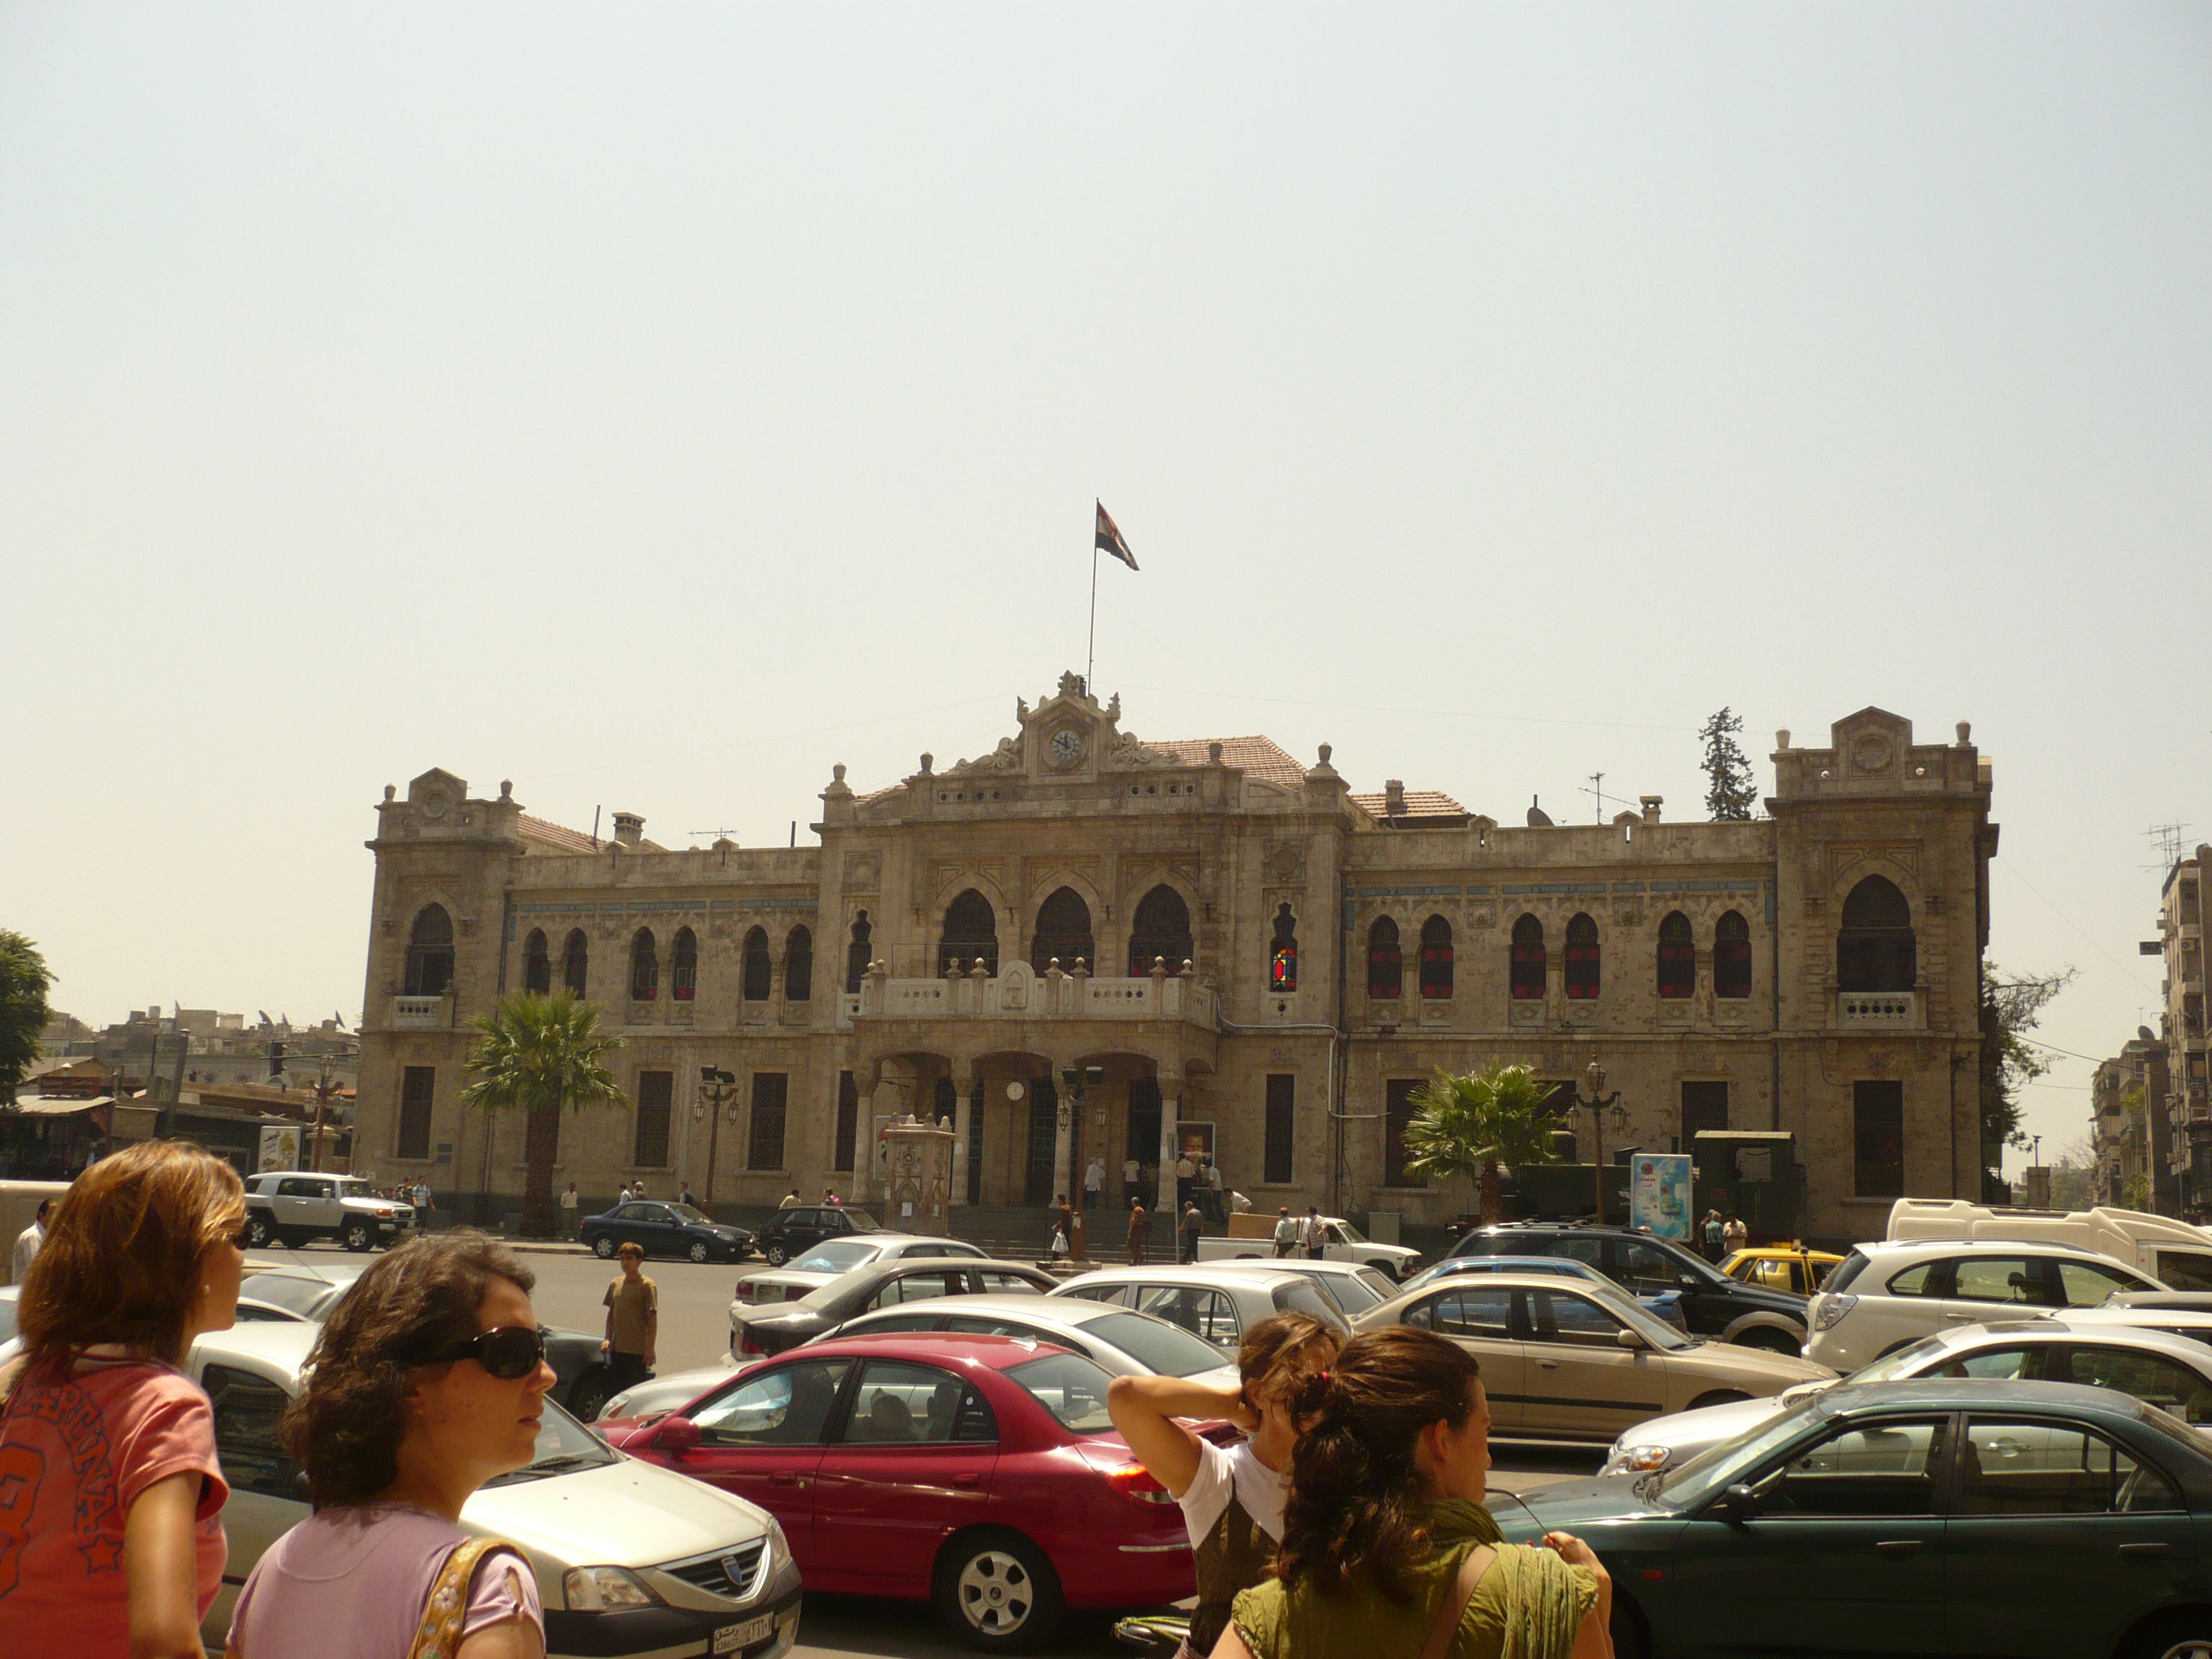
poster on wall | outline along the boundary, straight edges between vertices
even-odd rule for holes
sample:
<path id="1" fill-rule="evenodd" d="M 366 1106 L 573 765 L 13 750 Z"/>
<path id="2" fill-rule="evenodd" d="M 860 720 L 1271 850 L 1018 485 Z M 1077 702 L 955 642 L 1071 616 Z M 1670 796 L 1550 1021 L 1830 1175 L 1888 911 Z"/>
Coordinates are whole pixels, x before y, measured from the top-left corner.
<path id="1" fill-rule="evenodd" d="M 301 1133 L 297 1127 L 264 1127 L 259 1130 L 259 1148 L 257 1169 L 260 1171 L 287 1171 L 300 1169 Z"/>
<path id="2" fill-rule="evenodd" d="M 1634 1154 L 1630 1196 L 1632 1227 L 1649 1230 L 1654 1236 L 1679 1242 L 1687 1241 L 1691 1230 L 1692 1157 L 1686 1154 Z"/>

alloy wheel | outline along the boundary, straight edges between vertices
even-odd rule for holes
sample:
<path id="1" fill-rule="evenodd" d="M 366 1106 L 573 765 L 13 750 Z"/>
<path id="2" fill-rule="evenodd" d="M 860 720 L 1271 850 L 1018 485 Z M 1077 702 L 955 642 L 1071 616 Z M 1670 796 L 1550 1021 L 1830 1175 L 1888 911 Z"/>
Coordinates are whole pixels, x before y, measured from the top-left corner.
<path id="1" fill-rule="evenodd" d="M 2212 1659 L 2212 1638 L 2187 1638 L 2167 1646 L 2160 1656 L 2158 1659 Z"/>
<path id="2" fill-rule="evenodd" d="M 987 1548 L 970 1558 L 963 1566 L 957 1582 L 957 1601 L 963 1617 L 981 1633 L 1001 1638 L 1014 1635 L 1028 1620 L 1036 1601 L 1036 1589 L 1024 1564 L 1008 1552 Z"/>
<path id="3" fill-rule="evenodd" d="M 696 1263 L 704 1263 L 709 1260 L 709 1252 L 708 1245 L 702 1242 L 695 1242 L 690 1246 L 689 1254 L 690 1259 Z"/>
<path id="4" fill-rule="evenodd" d="M 615 1254 L 615 1243 L 611 1236 L 602 1234 L 594 1240 L 592 1248 L 596 1255 L 602 1259 L 611 1259 Z"/>

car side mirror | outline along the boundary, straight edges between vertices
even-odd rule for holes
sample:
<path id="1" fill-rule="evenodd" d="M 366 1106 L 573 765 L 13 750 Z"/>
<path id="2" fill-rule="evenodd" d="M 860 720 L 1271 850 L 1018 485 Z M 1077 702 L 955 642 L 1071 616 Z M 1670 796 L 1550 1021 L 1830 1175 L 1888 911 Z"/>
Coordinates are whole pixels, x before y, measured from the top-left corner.
<path id="1" fill-rule="evenodd" d="M 1630 1350 L 1642 1350 L 1647 1345 L 1638 1333 L 1631 1328 L 1622 1328 L 1616 1333 L 1616 1345 L 1621 1348 Z"/>
<path id="2" fill-rule="evenodd" d="M 1680 1275 L 1677 1281 L 1678 1287 L 1682 1291 L 1694 1292 L 1701 1288 L 1700 1281 L 1693 1275 L 1686 1273 Z"/>
<path id="3" fill-rule="evenodd" d="M 1757 1516 L 1762 1506 L 1757 1491 L 1747 1484 L 1737 1483 L 1728 1486 L 1715 1502 L 1712 1512 L 1716 1517 L 1731 1524 L 1740 1524 Z"/>
<path id="4" fill-rule="evenodd" d="M 662 1422 L 653 1433 L 652 1443 L 658 1449 L 679 1455 L 696 1449 L 702 1442 L 702 1431 L 695 1421 L 680 1415 L 672 1415 Z"/>

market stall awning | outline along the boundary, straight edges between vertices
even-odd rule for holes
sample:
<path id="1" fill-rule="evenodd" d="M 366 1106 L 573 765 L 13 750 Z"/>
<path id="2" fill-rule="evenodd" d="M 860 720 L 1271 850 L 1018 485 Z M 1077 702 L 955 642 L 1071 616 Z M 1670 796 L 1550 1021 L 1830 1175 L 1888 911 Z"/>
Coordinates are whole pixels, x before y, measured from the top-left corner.
<path id="1" fill-rule="evenodd" d="M 0 1116 L 11 1110 L 27 1115 L 57 1117 L 76 1115 L 114 1103 L 112 1097 L 105 1095 L 92 1098 L 37 1096 L 18 1096 L 11 1108 L 0 1108 Z"/>

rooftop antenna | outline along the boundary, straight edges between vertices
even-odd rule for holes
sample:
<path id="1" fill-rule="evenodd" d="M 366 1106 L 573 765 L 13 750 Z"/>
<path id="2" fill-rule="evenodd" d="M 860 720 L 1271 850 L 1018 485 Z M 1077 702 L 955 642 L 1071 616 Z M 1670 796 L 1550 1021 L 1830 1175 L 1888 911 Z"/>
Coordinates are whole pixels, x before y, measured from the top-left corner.
<path id="1" fill-rule="evenodd" d="M 710 836 L 714 837 L 714 845 L 720 848 L 719 863 L 721 867 L 726 867 L 728 848 L 720 844 L 732 837 L 732 831 L 726 828 L 697 830 L 686 833 L 694 837 Z"/>
<path id="2" fill-rule="evenodd" d="M 1607 798 L 1602 788 L 1603 772 L 1600 771 L 1590 775 L 1592 787 L 1581 788 L 1580 793 L 1593 794 L 1596 807 L 1596 823 L 1601 825 L 1606 823 L 1605 804 Z M 1620 804 L 1625 805 L 1626 799 L 1616 796 L 1613 798 Z"/>
<path id="3" fill-rule="evenodd" d="M 602 807 L 595 805 L 593 824 L 592 834 L 592 851 L 598 850 L 599 840 L 599 830 Z"/>
<path id="4" fill-rule="evenodd" d="M 2147 866 L 2150 872 L 2163 878 L 2172 870 L 2180 860 L 2186 837 L 2191 827 L 2184 822 L 2170 822 L 2149 826 L 2143 833 L 2159 853 L 2159 862 L 2154 866 Z"/>

